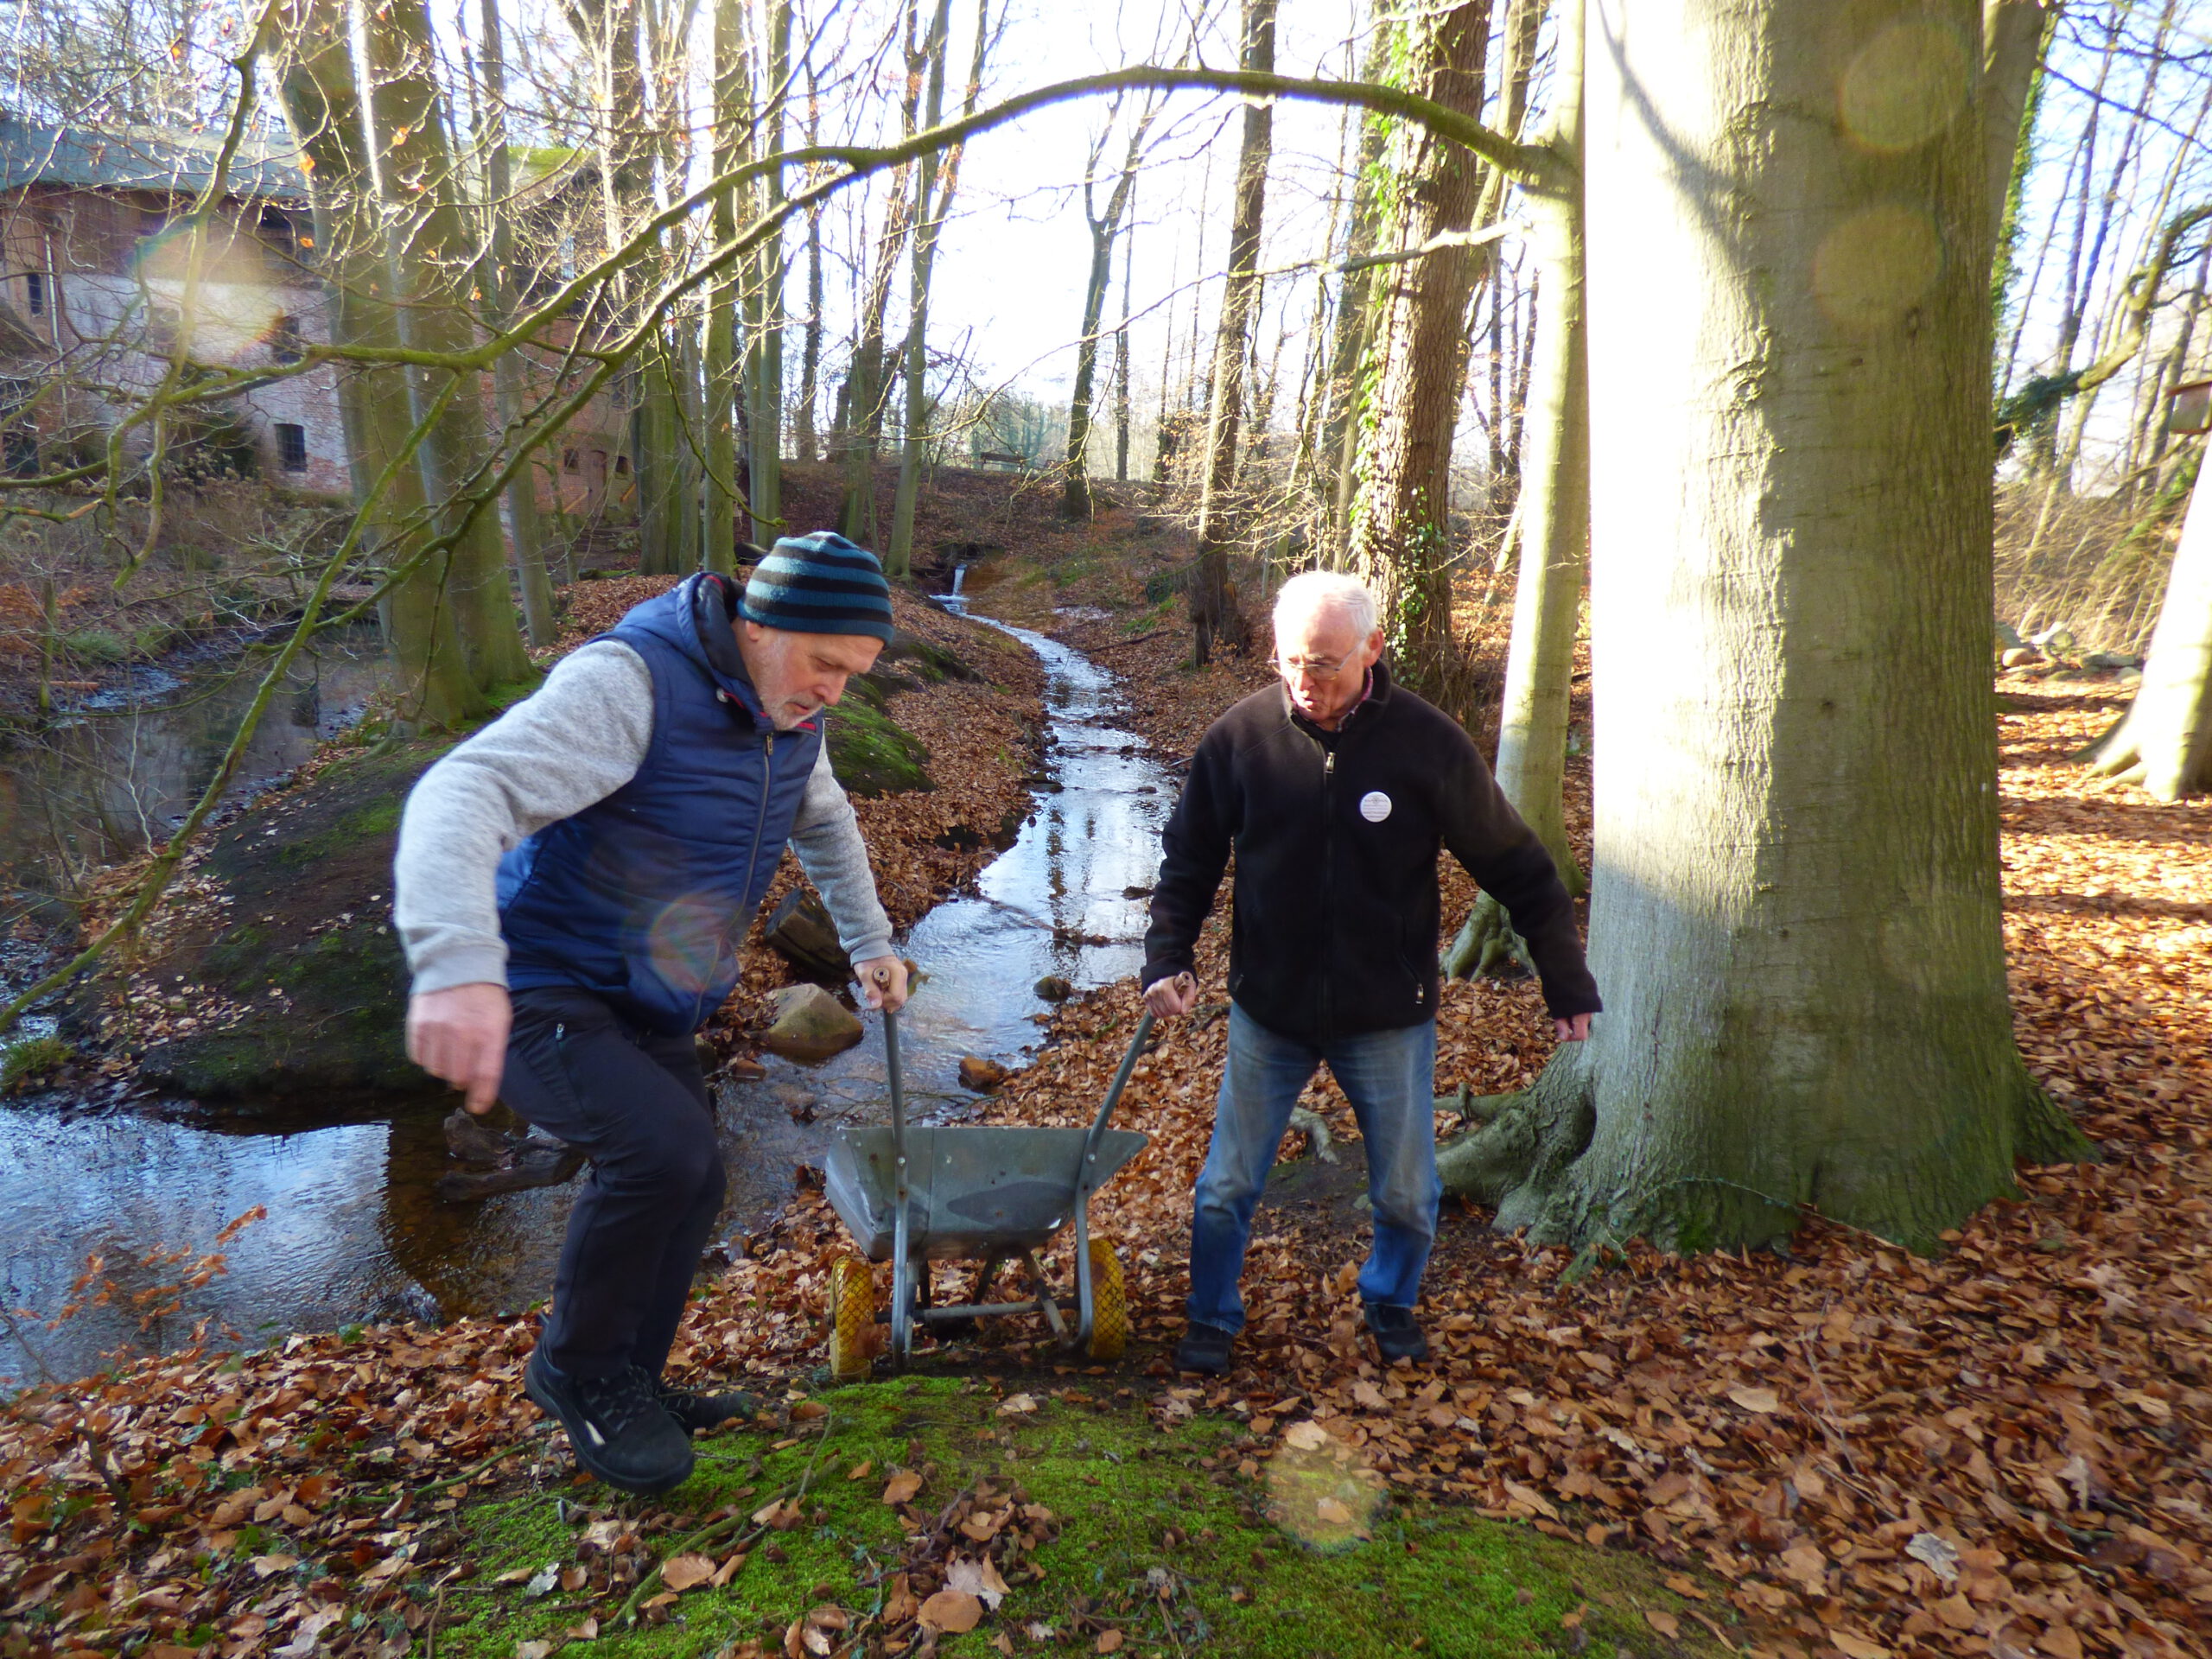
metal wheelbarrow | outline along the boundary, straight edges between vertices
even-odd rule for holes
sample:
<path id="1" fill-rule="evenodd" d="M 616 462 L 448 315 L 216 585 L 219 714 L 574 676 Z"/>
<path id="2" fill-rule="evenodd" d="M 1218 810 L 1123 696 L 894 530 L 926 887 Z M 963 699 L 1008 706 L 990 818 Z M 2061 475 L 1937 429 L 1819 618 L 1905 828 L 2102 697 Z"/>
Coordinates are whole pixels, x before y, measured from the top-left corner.
<path id="1" fill-rule="evenodd" d="M 1039 1313 L 1067 1345 L 1102 1363 L 1118 1357 L 1128 1342 L 1129 1322 L 1120 1262 L 1110 1242 L 1089 1236 L 1088 1205 L 1091 1195 L 1149 1143 L 1142 1133 L 1110 1128 L 1109 1121 L 1149 1033 L 1153 1017 L 1146 1013 L 1090 1128 L 909 1127 L 906 1121 L 897 1015 L 883 1016 L 891 1126 L 841 1130 L 832 1139 L 825 1158 L 825 1195 L 862 1253 L 840 1258 L 831 1268 L 832 1373 L 844 1379 L 865 1375 L 879 1342 L 874 1327 L 887 1321 L 891 1363 L 898 1369 L 910 1358 L 916 1324 L 942 1325 L 985 1316 Z M 1071 1221 L 1075 1226 L 1075 1300 L 1071 1308 L 1058 1299 L 1036 1255 Z M 969 1302 L 931 1306 L 929 1262 L 974 1259 L 982 1264 Z M 986 1300 L 1001 1267 L 1018 1258 L 1027 1268 L 1034 1294 L 1027 1300 Z M 888 1313 L 878 1312 L 870 1262 L 893 1263 Z"/>

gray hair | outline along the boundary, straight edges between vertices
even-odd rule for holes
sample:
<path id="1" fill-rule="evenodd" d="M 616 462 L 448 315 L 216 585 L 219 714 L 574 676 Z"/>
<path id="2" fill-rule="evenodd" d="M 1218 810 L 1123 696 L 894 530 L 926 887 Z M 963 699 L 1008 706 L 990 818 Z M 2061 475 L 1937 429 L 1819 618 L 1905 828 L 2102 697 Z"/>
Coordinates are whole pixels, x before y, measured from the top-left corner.
<path id="1" fill-rule="evenodd" d="M 1290 577 L 1280 589 L 1272 616 L 1279 636 L 1287 622 L 1333 607 L 1340 610 L 1354 626 L 1363 641 L 1377 626 L 1377 607 L 1372 592 L 1355 576 L 1335 571 L 1309 570 Z"/>

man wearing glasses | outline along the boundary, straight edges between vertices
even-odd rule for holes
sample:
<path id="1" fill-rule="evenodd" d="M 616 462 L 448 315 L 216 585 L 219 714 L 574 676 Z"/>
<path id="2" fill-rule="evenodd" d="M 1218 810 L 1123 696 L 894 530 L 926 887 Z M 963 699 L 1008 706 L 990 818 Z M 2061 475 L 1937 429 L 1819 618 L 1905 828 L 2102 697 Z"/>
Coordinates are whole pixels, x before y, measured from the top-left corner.
<path id="1" fill-rule="evenodd" d="M 1568 896 L 1549 855 L 1498 790 L 1477 748 L 1454 720 L 1390 681 L 1372 594 L 1351 576 L 1309 571 L 1284 584 L 1274 615 L 1281 684 L 1240 701 L 1205 734 L 1166 832 L 1141 978 L 1147 1006 L 1158 1017 L 1187 1014 L 1198 1001 L 1192 952 L 1232 850 L 1235 854 L 1228 1049 L 1211 1149 L 1194 1194 L 1188 1330 L 1176 1354 L 1182 1370 L 1224 1374 L 1245 1315 L 1238 1287 L 1255 1207 L 1299 1094 L 1325 1060 L 1352 1104 L 1367 1155 L 1375 1235 L 1358 1283 L 1368 1325 L 1385 1363 L 1425 1358 L 1428 1345 L 1414 1316 L 1440 1203 L 1433 1116 L 1440 913 L 1438 853 L 1445 848 L 1506 910 L 1528 945 L 1560 1040 L 1584 1040 L 1601 1001 L 1585 961 Z"/>

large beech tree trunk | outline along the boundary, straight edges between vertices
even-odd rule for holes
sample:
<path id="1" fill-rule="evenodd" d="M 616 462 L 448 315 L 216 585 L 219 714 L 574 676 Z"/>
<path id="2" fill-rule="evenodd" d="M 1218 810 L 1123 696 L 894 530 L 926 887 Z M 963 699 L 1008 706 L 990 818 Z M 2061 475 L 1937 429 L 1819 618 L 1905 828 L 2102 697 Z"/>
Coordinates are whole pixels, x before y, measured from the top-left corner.
<path id="1" fill-rule="evenodd" d="M 2126 717 L 2094 749 L 2095 770 L 2139 785 L 2158 799 L 2170 802 L 2212 789 L 2212 509 L 2201 480 L 2192 493 L 2137 695 Z"/>
<path id="2" fill-rule="evenodd" d="M 1450 1184 L 1548 1238 L 1590 1241 L 1641 1233 L 1677 1248 L 1758 1244 L 1789 1234 L 1802 1205 L 1919 1249 L 2012 1185 L 2012 1166 L 2088 1155 L 2089 1143 L 2029 1077 L 2012 1041 L 2000 927 L 1995 739 L 1986 690 L 1991 574 L 1986 184 L 1976 79 L 1922 77 L 1949 99 L 1927 106 L 1895 97 L 1883 66 L 1980 60 L 1975 0 L 1872 0 L 1841 13 L 1801 1 L 1590 0 L 1586 112 L 1597 782 L 1592 965 L 1607 1005 L 1589 1043 L 1565 1047 L 1532 1089 L 1444 1154 Z"/>
<path id="3" fill-rule="evenodd" d="M 394 0 L 365 12 L 364 36 L 371 76 L 368 103 L 376 151 L 378 187 L 385 206 L 406 344 L 416 349 L 459 353 L 478 343 L 468 292 L 476 252 L 462 218 L 443 102 L 432 69 L 429 25 L 420 0 Z M 505 543 L 496 507 L 478 512 L 463 531 L 471 494 L 489 477 L 494 458 L 479 378 L 471 374 L 434 423 L 420 450 L 425 489 L 448 535 L 460 531 L 447 569 L 449 600 L 473 676 L 481 688 L 516 683 L 532 676 L 509 584 Z M 416 391 L 426 401 L 443 386 L 425 375 Z"/>
<path id="4" fill-rule="evenodd" d="M 1259 295 L 1258 257 L 1264 213 L 1266 181 L 1272 154 L 1272 103 L 1253 99 L 1244 107 L 1224 298 L 1216 334 L 1208 416 L 1205 433 L 1197 572 L 1188 599 L 1194 632 L 1193 659 L 1201 667 L 1208 662 L 1214 640 L 1236 631 L 1236 608 L 1227 575 L 1229 550 L 1241 525 L 1234 499 L 1243 415 L 1243 395 L 1249 324 Z M 1248 72 L 1273 73 L 1277 0 L 1243 0 L 1240 67 Z"/>
<path id="5" fill-rule="evenodd" d="M 1351 563 L 1376 596 L 1396 671 L 1410 687 L 1452 712 L 1464 714 L 1471 690 L 1467 667 L 1453 644 L 1451 626 L 1450 479 L 1454 431 L 1471 346 L 1466 318 L 1480 268 L 1476 249 L 1459 245 L 1378 268 L 1370 417 L 1363 422 L 1350 528 Z M 1402 176 L 1402 207 L 1395 219 L 1396 251 L 1409 254 L 1436 238 L 1469 231 L 1482 196 L 1484 168 L 1471 153 L 1415 128 L 1404 134 L 1392 170 Z M 1491 0 L 1469 0 L 1444 10 L 1423 10 L 1398 22 L 1413 91 L 1475 118 L 1483 111 Z"/>
<path id="6" fill-rule="evenodd" d="M 311 187 L 334 342 L 397 353 L 403 344 L 389 256 L 365 143 L 362 104 L 350 48 L 346 10 L 339 0 L 293 0 L 283 19 L 290 54 L 278 81 L 287 122 L 312 164 Z M 367 543 L 390 567 L 404 563 L 429 539 L 429 523 L 417 463 L 394 463 L 404 450 L 412 429 L 405 370 L 394 366 L 340 371 L 340 403 L 358 504 L 365 506 L 387 471 L 391 478 L 373 505 L 374 528 Z M 447 591 L 448 555 L 438 553 L 390 591 L 381 608 L 386 636 L 401 677 L 397 702 L 404 727 L 448 729 L 489 706 L 467 668 Z"/>

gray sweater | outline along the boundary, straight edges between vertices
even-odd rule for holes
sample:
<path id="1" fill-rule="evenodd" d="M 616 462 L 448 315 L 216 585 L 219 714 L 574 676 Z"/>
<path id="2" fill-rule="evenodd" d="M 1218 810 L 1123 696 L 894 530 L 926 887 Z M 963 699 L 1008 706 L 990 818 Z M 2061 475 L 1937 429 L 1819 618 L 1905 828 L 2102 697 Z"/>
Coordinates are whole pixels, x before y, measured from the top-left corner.
<path id="1" fill-rule="evenodd" d="M 538 691 L 440 759 L 416 785 L 404 806 L 395 861 L 394 916 L 418 995 L 476 982 L 504 985 L 507 950 L 499 930 L 495 879 L 500 857 L 537 831 L 607 797 L 633 778 L 651 747 L 654 703 L 651 671 L 633 649 L 614 639 L 585 644 L 556 664 Z M 890 925 L 876 896 L 867 851 L 851 804 L 833 773 L 825 743 L 807 785 L 790 842 L 834 920 L 843 947 L 855 963 L 891 954 Z"/>

